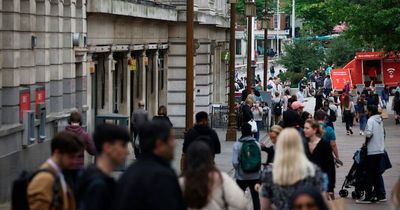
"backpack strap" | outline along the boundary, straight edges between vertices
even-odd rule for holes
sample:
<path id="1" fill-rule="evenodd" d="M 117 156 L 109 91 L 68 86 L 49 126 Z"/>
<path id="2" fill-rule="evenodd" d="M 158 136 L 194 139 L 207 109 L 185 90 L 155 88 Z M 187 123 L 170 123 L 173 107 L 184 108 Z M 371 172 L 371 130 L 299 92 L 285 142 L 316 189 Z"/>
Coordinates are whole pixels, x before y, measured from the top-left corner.
<path id="1" fill-rule="evenodd" d="M 31 177 L 29 181 L 30 181 L 38 174 L 44 172 L 44 173 L 48 173 L 52 175 L 55 181 L 54 182 L 52 190 L 53 192 L 53 197 L 50 206 L 50 210 L 62 210 L 63 203 L 62 198 L 63 197 L 59 194 L 62 192 L 62 188 L 60 179 L 58 175 L 53 171 L 49 169 L 43 168 L 45 169 L 40 169 L 35 172 Z"/>

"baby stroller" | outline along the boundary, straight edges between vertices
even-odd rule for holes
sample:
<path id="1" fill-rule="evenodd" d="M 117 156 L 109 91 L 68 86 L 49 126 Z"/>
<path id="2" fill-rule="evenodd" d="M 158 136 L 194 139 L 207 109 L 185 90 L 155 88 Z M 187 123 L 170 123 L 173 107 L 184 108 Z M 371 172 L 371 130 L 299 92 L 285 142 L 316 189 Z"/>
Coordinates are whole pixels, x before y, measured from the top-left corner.
<path id="1" fill-rule="evenodd" d="M 366 177 L 365 162 L 367 154 L 367 147 L 362 145 L 361 149 L 357 150 L 354 154 L 353 158 L 354 162 L 347 176 L 346 177 L 341 189 L 339 192 L 340 197 L 347 197 L 349 193 L 348 189 L 352 187 L 354 187 L 354 191 L 352 191 L 351 195 L 353 199 L 360 199 L 365 193 L 366 181 L 367 183 Z"/>

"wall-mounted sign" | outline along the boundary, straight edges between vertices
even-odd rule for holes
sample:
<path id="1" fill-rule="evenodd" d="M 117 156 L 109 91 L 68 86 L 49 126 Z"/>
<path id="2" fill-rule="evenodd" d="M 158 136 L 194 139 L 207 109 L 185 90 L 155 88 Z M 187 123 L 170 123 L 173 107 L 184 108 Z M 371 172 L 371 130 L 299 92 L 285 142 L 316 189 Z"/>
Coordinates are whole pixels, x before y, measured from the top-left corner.
<path id="1" fill-rule="evenodd" d="M 89 66 L 89 70 L 91 74 L 95 73 L 95 66 L 93 62 L 90 62 Z"/>
<path id="2" fill-rule="evenodd" d="M 137 60 L 134 58 L 132 58 L 128 60 L 128 62 L 129 70 L 134 71 L 138 70 L 137 69 Z"/>
<path id="3" fill-rule="evenodd" d="M 23 112 L 26 110 L 30 110 L 30 93 L 29 89 L 21 89 L 20 92 L 20 111 L 19 115 L 21 123 L 23 120 Z"/>
<path id="4" fill-rule="evenodd" d="M 229 51 L 226 50 L 226 51 L 221 52 L 221 60 L 225 62 L 229 61 L 230 55 Z"/>
<path id="5" fill-rule="evenodd" d="M 42 87 L 38 88 L 37 88 L 35 92 L 36 106 L 36 114 L 39 114 L 39 107 L 40 105 L 44 105 L 45 103 L 45 89 Z"/>

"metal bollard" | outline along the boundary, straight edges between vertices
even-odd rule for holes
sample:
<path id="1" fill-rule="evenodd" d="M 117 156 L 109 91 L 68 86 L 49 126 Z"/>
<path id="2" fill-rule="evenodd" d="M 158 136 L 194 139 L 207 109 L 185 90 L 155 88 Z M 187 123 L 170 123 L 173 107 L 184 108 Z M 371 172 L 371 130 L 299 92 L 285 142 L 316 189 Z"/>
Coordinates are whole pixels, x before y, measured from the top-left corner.
<path id="1" fill-rule="evenodd" d="M 40 122 L 39 129 L 39 142 L 43 142 L 46 138 L 45 125 L 46 127 L 46 108 L 44 104 L 40 104 L 39 107 Z"/>
<path id="2" fill-rule="evenodd" d="M 35 127 L 34 122 L 35 124 L 35 112 L 31 110 L 27 110 L 23 112 L 23 125 L 24 129 L 23 134 L 22 147 L 25 148 L 31 144 L 33 144 L 35 141 L 36 140 L 34 132 Z"/>

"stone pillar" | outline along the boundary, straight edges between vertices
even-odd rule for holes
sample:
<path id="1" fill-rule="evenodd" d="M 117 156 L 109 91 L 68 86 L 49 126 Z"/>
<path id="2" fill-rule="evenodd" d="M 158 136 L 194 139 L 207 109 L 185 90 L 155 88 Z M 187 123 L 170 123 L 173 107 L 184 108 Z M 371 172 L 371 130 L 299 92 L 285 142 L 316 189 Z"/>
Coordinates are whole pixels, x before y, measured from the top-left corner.
<path id="1" fill-rule="evenodd" d="M 141 71 L 139 72 L 138 72 L 140 76 L 140 80 L 139 81 L 141 90 L 140 91 L 139 100 L 143 100 L 145 103 L 145 104 L 147 103 L 146 98 L 146 78 L 146 69 L 145 60 L 144 60 L 146 56 L 146 52 L 145 50 L 141 53 L 139 61 L 140 63 L 138 71 Z"/>
<path id="2" fill-rule="evenodd" d="M 19 76 L 20 58 L 20 38 L 19 34 L 21 22 L 20 21 L 20 0 L 2 0 L 2 41 L 2 54 L 3 58 L 2 65 L 2 112 L 2 124 L 11 124 L 19 122 L 19 90 L 20 80 Z"/>
<path id="3" fill-rule="evenodd" d="M 211 101 L 210 99 L 212 95 L 212 87 L 213 83 L 212 78 L 212 74 L 210 62 L 211 60 L 210 58 L 211 54 L 210 47 L 211 49 L 211 44 L 210 40 L 200 40 L 200 47 L 195 51 L 197 52 L 196 59 L 196 69 L 195 73 L 196 83 L 195 85 L 196 89 L 195 102 L 196 108 L 196 112 L 203 111 L 210 113 L 210 107 Z"/>
<path id="4" fill-rule="evenodd" d="M 152 69 L 154 77 L 154 83 L 153 81 L 154 87 L 154 91 L 152 95 L 154 100 L 151 102 L 154 103 L 153 111 L 154 115 L 156 115 L 158 114 L 159 100 L 159 96 L 158 98 L 159 92 L 159 80 L 158 76 L 159 68 L 158 64 L 159 56 L 159 52 L 158 50 L 154 53 L 153 58 L 153 67 Z"/>
<path id="5" fill-rule="evenodd" d="M 63 108 L 63 72 L 65 75 L 65 70 L 63 71 L 63 59 L 62 44 L 60 43 L 62 38 L 61 34 L 63 25 L 62 17 L 63 13 L 63 4 L 58 1 L 51 1 L 49 23 L 50 21 L 49 30 L 49 41 L 50 73 L 50 112 L 56 112 L 54 113 L 62 112 Z"/>
<path id="6" fill-rule="evenodd" d="M 167 64 L 168 68 L 168 72 L 167 76 L 168 80 L 167 84 L 168 94 L 167 101 L 168 113 L 173 124 L 175 128 L 183 131 L 185 127 L 185 123 L 186 115 L 185 117 L 186 103 L 186 78 L 186 58 L 185 60 L 186 52 L 186 47 L 185 49 L 186 41 L 185 35 L 186 33 L 186 28 L 184 24 L 176 24 L 169 29 L 169 52 Z"/>
<path id="7" fill-rule="evenodd" d="M 93 92 L 92 87 L 93 77 L 92 79 L 93 74 L 90 73 L 90 67 L 91 63 L 93 60 L 92 56 L 94 55 L 88 52 L 85 65 L 83 67 L 86 74 L 81 80 L 86 81 L 86 84 L 82 84 L 82 89 L 86 89 L 87 90 L 81 92 L 80 88 L 79 83 L 79 69 L 77 72 L 77 88 L 76 86 L 77 103 L 82 97 L 82 101 L 84 96 L 79 96 L 82 92 L 82 95 L 86 94 L 87 103 L 86 103 L 89 108 L 89 110 L 87 114 L 88 131 L 92 132 L 94 129 L 94 120 L 93 115 L 94 117 L 94 110 L 97 108 L 93 106 L 93 101 L 92 97 L 95 98 L 94 94 L 92 94 Z"/>
<path id="8" fill-rule="evenodd" d="M 78 63 L 76 66 L 76 103 L 74 106 L 80 110 L 81 110 L 83 106 L 88 105 L 87 91 L 88 85 L 88 66 L 87 62 L 81 62 L 83 63 Z M 86 56 L 85 59 L 86 61 Z"/>
<path id="9" fill-rule="evenodd" d="M 3 52 L 2 54 L 3 46 L 3 38 L 2 34 L 3 32 L 2 21 L 3 23 L 2 14 L 4 13 L 0 12 L 0 46 L 0 128 L 2 124 L 2 68 Z M 2 7 L 3 1 L 4 0 L 0 0 L 0 11 L 2 11 L 3 5 Z"/>
<path id="10" fill-rule="evenodd" d="M 107 113 L 112 113 L 113 111 L 113 74 L 112 72 L 114 68 L 114 64 L 113 53 L 111 53 L 107 55 L 109 56 L 104 57 L 107 58 L 104 60 L 105 64 L 105 76 L 104 74 L 105 82 L 105 104 L 104 111 Z"/>
<path id="11" fill-rule="evenodd" d="M 45 94 L 46 108 L 48 113 L 51 111 L 50 106 L 50 70 L 49 63 L 50 65 L 49 39 L 49 35 L 50 17 L 49 19 L 50 11 L 50 2 L 47 0 L 36 0 L 36 26 L 37 46 L 34 51 L 35 56 L 36 70 L 36 82 L 41 85 L 45 86 Z"/>
<path id="12" fill-rule="evenodd" d="M 131 72 L 128 65 L 128 60 L 131 59 L 131 52 L 126 52 L 128 53 L 124 53 L 124 56 L 122 60 L 123 63 L 121 67 L 122 70 L 121 75 L 123 78 L 123 95 L 121 95 L 122 99 L 123 99 L 120 104 L 119 110 L 121 114 L 123 114 L 130 115 L 131 105 Z"/>

